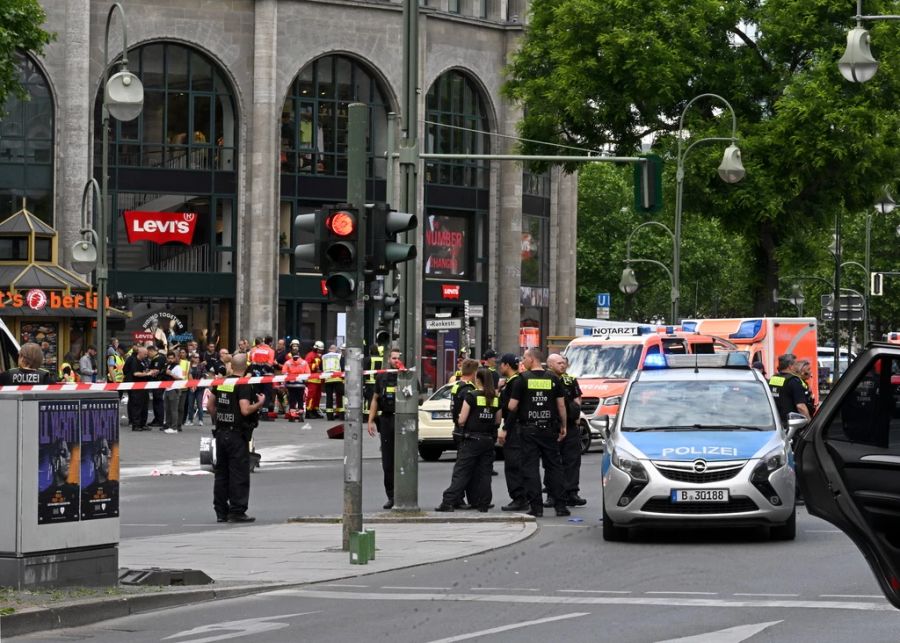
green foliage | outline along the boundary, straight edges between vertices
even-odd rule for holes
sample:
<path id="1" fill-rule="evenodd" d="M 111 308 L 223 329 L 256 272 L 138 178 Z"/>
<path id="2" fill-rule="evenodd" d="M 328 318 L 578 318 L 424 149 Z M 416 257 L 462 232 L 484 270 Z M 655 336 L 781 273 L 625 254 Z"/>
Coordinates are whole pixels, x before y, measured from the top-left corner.
<path id="1" fill-rule="evenodd" d="M 28 51 L 39 55 L 43 53 L 43 47 L 56 37 L 41 28 L 46 18 L 45 12 L 37 0 L 0 0 L 0 105 L 4 104 L 8 95 L 14 93 L 25 99 L 24 91 L 18 81 L 15 55 L 17 51 Z"/>
<path id="2" fill-rule="evenodd" d="M 510 66 L 506 95 L 522 102 L 527 110 L 520 129 L 525 138 L 632 154 L 651 139 L 654 151 L 667 159 L 669 167 L 664 185 L 669 216 L 674 209 L 674 169 L 679 118 L 691 97 L 711 91 L 728 99 L 735 109 L 746 178 L 737 185 L 724 185 L 715 173 L 724 145 L 716 142 L 695 147 L 685 159 L 683 279 L 685 290 L 690 282 L 685 266 L 699 261 L 690 246 L 692 232 L 717 219 L 727 232 L 743 235 L 752 293 L 744 293 L 754 313 L 772 312 L 771 288 L 778 284 L 780 248 L 798 239 L 817 238 L 838 211 L 859 212 L 869 208 L 883 185 L 895 183 L 900 157 L 900 112 L 895 107 L 900 97 L 900 25 L 888 21 L 871 25 L 873 50 L 882 65 L 872 82 L 860 85 L 845 82 L 835 64 L 844 49 L 854 7 L 845 0 L 602 0 L 533 0 L 529 30 Z M 684 133 L 687 143 L 705 137 L 730 135 L 731 118 L 720 102 L 705 98 L 685 112 Z M 866 1 L 867 14 L 891 9 L 888 2 Z M 551 153 L 550 149 L 533 143 L 522 145 L 526 153 Z"/>

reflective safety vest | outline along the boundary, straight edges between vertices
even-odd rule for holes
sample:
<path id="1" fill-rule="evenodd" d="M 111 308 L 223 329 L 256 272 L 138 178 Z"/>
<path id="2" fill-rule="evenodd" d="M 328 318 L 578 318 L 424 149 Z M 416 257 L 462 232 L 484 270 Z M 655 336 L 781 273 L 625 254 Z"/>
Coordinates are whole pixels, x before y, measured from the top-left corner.
<path id="1" fill-rule="evenodd" d="M 333 373 L 341 371 L 341 354 L 337 352 L 330 352 L 322 355 L 322 371 L 328 373 Z M 344 379 L 340 376 L 329 376 L 326 380 L 326 382 L 339 382 Z"/>
<path id="2" fill-rule="evenodd" d="M 322 381 L 320 376 L 318 376 L 322 369 L 321 365 L 322 361 L 317 351 L 313 350 L 306 355 L 305 360 L 310 368 L 311 376 L 308 380 L 308 383 L 313 384 L 318 384 Z"/>
<path id="3" fill-rule="evenodd" d="M 297 358 L 290 357 L 285 361 L 283 369 L 283 374 L 296 376 L 310 373 L 310 369 L 308 363 L 303 359 L 298 356 Z M 287 387 L 300 387 L 305 385 L 305 381 L 301 380 L 289 380 L 285 383 Z"/>
<path id="4" fill-rule="evenodd" d="M 190 360 L 179 360 L 179 364 L 182 371 L 183 377 L 182 379 L 186 380 L 190 379 Z"/>
<path id="5" fill-rule="evenodd" d="M 114 367 L 111 372 L 112 377 L 114 382 L 119 383 L 124 381 L 124 366 L 125 360 L 120 354 L 116 353 L 113 357 L 114 357 Z"/>
<path id="6" fill-rule="evenodd" d="M 369 366 L 368 370 L 374 371 L 383 369 L 383 356 L 379 355 L 380 356 L 370 356 L 369 361 Z M 374 372 L 367 375 L 366 374 L 365 381 L 366 384 L 374 384 L 375 382 L 376 375 Z"/>
<path id="7" fill-rule="evenodd" d="M 60 382 L 73 383 L 77 381 L 76 375 L 70 364 L 64 361 L 60 366 L 59 377 Z M 65 374 L 65 369 L 68 368 L 68 374 Z"/>
<path id="8" fill-rule="evenodd" d="M 274 357 L 275 353 L 272 348 L 265 344 L 260 344 L 250 349 L 248 357 L 251 364 L 261 364 L 272 365 L 274 362 Z"/>

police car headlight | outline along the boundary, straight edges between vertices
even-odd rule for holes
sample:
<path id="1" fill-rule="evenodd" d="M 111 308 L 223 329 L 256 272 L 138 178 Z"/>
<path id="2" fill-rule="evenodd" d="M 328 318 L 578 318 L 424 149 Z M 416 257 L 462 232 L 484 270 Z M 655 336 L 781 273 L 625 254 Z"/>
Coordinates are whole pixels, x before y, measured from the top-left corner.
<path id="1" fill-rule="evenodd" d="M 648 473 L 641 463 L 631 453 L 619 448 L 615 448 L 611 454 L 611 461 L 612 465 L 626 473 L 635 481 L 649 482 Z"/>
<path id="2" fill-rule="evenodd" d="M 757 465 L 754 470 L 754 475 L 766 478 L 768 478 L 768 475 L 785 466 L 787 462 L 787 455 L 784 447 L 777 447 L 766 454 Z"/>
<path id="3" fill-rule="evenodd" d="M 602 402 L 602 406 L 616 406 L 620 405 L 621 401 L 621 395 L 615 396 L 604 398 Z"/>

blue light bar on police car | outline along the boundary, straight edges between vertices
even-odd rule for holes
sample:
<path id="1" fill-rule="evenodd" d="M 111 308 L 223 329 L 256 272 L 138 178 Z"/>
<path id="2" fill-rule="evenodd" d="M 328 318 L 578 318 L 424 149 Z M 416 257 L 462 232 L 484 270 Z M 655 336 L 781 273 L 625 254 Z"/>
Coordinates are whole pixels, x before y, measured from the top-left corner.
<path id="1" fill-rule="evenodd" d="M 710 354 L 690 354 L 648 355 L 644 362 L 644 369 L 665 368 L 750 368 L 748 352 L 738 351 L 730 351 Z"/>

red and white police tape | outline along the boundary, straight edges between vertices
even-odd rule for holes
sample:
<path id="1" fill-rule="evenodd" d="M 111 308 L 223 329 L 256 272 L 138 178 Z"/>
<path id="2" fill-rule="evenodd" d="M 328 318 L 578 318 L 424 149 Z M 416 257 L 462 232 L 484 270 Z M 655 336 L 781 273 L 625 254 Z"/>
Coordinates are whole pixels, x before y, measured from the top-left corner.
<path id="1" fill-rule="evenodd" d="M 344 378 L 346 374 L 341 371 L 308 374 L 288 375 L 273 375 L 245 377 L 222 377 L 193 380 L 162 380 L 114 383 L 64 383 L 24 385 L 8 385 L 0 386 L 0 392 L 31 391 L 116 391 L 164 389 L 175 388 L 175 389 L 216 386 L 224 384 L 259 384 L 304 381 L 314 376 L 319 379 Z M 388 369 L 366 370 L 361 374 L 366 375 L 415 371 L 415 367 L 408 369 Z"/>

